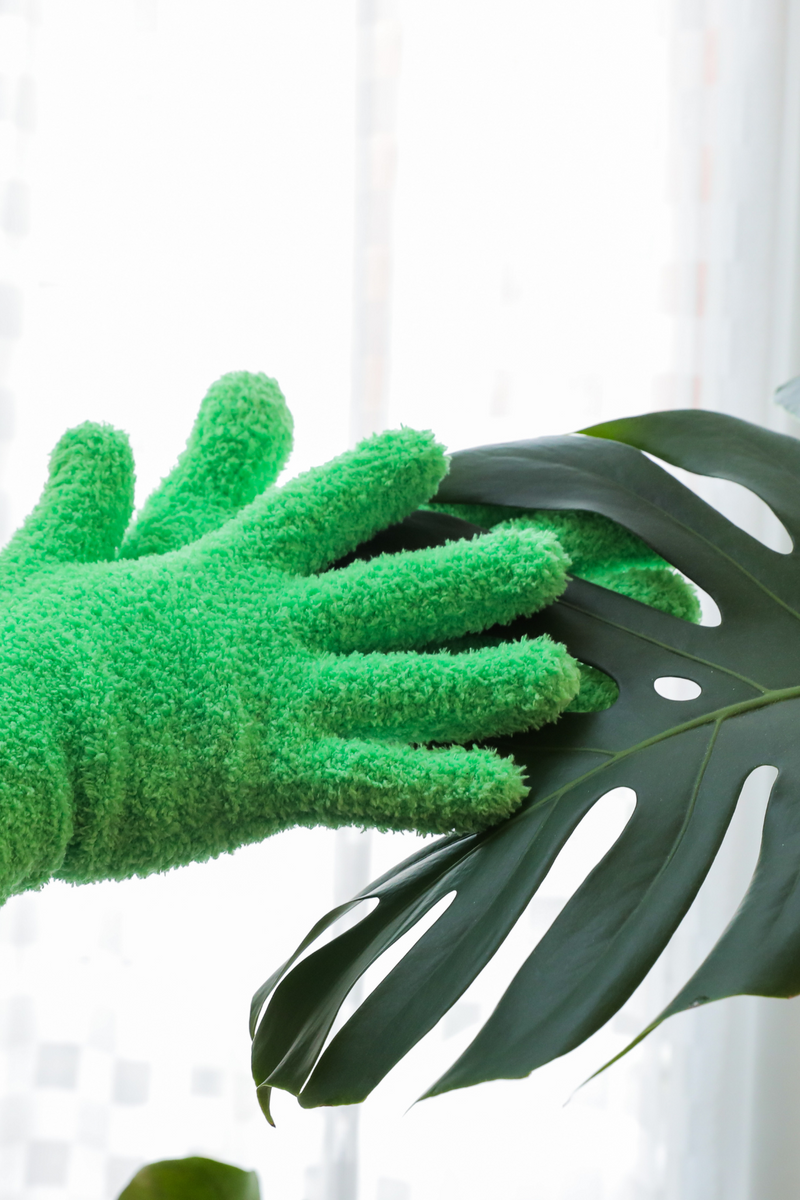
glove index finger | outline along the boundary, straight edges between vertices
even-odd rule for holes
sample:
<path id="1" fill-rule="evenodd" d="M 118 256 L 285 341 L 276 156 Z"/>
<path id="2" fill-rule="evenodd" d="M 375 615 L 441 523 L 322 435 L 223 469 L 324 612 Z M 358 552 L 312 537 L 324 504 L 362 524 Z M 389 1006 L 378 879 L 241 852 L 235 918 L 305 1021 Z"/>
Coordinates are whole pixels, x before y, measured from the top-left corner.
<path id="1" fill-rule="evenodd" d="M 240 371 L 224 375 L 208 388 L 186 446 L 173 470 L 151 494 L 126 535 L 120 557 L 131 558 L 170 551 L 184 545 L 219 527 L 276 480 L 292 449 L 293 421 L 278 383 L 265 375 Z"/>

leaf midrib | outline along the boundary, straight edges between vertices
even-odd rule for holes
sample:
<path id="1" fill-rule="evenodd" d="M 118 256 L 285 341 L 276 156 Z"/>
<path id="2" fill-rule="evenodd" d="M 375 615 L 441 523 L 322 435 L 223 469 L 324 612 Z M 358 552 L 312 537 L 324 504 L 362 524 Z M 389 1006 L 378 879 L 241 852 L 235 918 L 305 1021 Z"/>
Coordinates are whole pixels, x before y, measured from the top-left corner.
<path id="1" fill-rule="evenodd" d="M 800 684 L 787 688 L 770 690 L 763 695 L 722 707 L 672 727 L 623 750 L 612 752 L 608 761 L 599 765 L 538 800 L 525 811 L 533 811 L 567 794 L 577 786 L 641 751 L 674 737 L 709 724 L 722 723 L 730 718 L 774 704 L 800 698 Z"/>
<path id="2" fill-rule="evenodd" d="M 671 654 L 699 664 L 709 669 L 721 672 L 744 683 L 765 695 L 769 693 L 769 689 L 746 676 L 730 668 L 702 657 L 687 650 L 670 645 L 652 635 L 632 629 L 625 625 L 567 600 L 559 599 L 559 604 L 576 612 L 586 615 L 623 633 L 634 636 Z"/>

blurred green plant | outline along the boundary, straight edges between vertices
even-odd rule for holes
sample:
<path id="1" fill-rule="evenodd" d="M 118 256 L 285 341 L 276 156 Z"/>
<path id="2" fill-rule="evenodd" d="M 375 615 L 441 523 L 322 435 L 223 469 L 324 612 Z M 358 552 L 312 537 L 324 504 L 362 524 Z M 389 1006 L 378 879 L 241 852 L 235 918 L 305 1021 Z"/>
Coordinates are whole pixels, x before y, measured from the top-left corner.
<path id="1" fill-rule="evenodd" d="M 119 1195 L 118 1200 L 261 1200 L 257 1173 L 204 1157 L 188 1157 L 181 1159 L 159 1161 L 142 1167 Z"/>

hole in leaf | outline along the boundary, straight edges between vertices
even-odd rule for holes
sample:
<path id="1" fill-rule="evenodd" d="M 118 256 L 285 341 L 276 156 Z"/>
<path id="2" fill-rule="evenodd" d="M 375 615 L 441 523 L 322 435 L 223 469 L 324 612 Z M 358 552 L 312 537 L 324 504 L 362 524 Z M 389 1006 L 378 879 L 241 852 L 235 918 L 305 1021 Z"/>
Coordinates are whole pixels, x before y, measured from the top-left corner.
<path id="1" fill-rule="evenodd" d="M 316 949 L 363 921 L 379 904 L 379 900 L 374 896 L 361 901 L 346 913 L 335 921 L 331 927 L 313 946 L 312 952 Z"/>
<path id="2" fill-rule="evenodd" d="M 619 787 L 608 792 L 599 799 L 581 821 L 560 852 L 540 887 L 538 896 L 563 898 L 558 911 L 616 842 L 633 814 L 636 804 L 636 792 L 629 787 Z M 557 911 L 542 931 L 543 934 L 555 918 Z M 536 896 L 532 902 L 532 916 L 535 912 Z"/>
<path id="3" fill-rule="evenodd" d="M 701 608 L 700 626 L 709 627 L 719 626 L 722 621 L 721 613 L 717 604 L 713 598 L 693 581 L 691 582 L 697 593 Z"/>
<path id="4" fill-rule="evenodd" d="M 306 948 L 296 961 L 297 965 L 326 945 L 365 919 L 380 903 L 377 898 L 371 897 L 360 902 L 347 912 L 338 918 L 314 941 Z"/>
<path id="5" fill-rule="evenodd" d="M 447 1038 L 456 1036 L 464 1030 L 474 1025 L 480 1020 L 481 1012 L 480 1006 L 476 1004 L 462 1001 L 458 1001 L 445 1015 L 442 1020 L 442 1037 Z"/>
<path id="6" fill-rule="evenodd" d="M 603 795 L 585 816 L 562 849 L 540 887 L 492 959 L 435 1028 L 415 1046 L 381 1086 L 382 1090 L 401 1089 L 404 1097 L 413 1098 L 448 1068 L 478 1033 L 479 1024 L 487 1019 L 520 968 L 575 891 L 622 834 L 635 808 L 636 794 L 632 789 L 620 787 Z"/>
<path id="7" fill-rule="evenodd" d="M 453 890 L 440 899 L 415 925 L 399 938 L 397 942 L 384 953 L 374 965 L 370 967 L 362 978 L 363 995 L 368 995 L 411 949 L 424 934 L 444 913 L 455 900 L 457 892 Z"/>
<path id="8" fill-rule="evenodd" d="M 702 689 L 695 681 L 682 677 L 666 676 L 657 678 L 654 682 L 654 690 L 663 698 L 674 701 L 686 701 L 695 699 L 701 695 Z"/>
<path id="9" fill-rule="evenodd" d="M 349 994 L 339 1011 L 325 1042 L 325 1050 L 338 1032 L 363 1001 L 379 984 L 453 902 L 457 894 L 455 889 L 440 899 L 415 925 L 399 938 L 397 942 L 381 955 L 378 959 L 365 973 Z M 341 923 L 337 922 L 334 928 L 336 934 L 342 932 Z M 380 901 L 371 901 L 373 907 Z"/>
<path id="10" fill-rule="evenodd" d="M 628 1002 L 625 1008 L 636 1013 L 637 1033 L 673 997 L 678 988 L 690 979 L 728 926 L 746 894 L 758 861 L 764 819 L 771 791 L 778 774 L 777 768 L 763 764 L 748 775 L 741 789 L 736 808 L 722 843 L 691 907 L 673 936 L 662 957 Z M 666 1023 L 662 1037 L 671 1037 Z"/>
<path id="11" fill-rule="evenodd" d="M 732 481 L 699 475 L 671 465 L 653 457 L 660 467 L 668 471 L 715 508 L 732 523 L 769 548 L 781 554 L 790 554 L 793 549 L 792 539 L 787 529 L 767 504 L 747 488 Z"/>
<path id="12" fill-rule="evenodd" d="M 613 1025 L 628 1041 L 639 1033 L 674 996 L 679 987 L 690 979 L 729 924 L 747 891 L 759 856 L 761 833 L 769 795 L 779 771 L 765 764 L 753 770 L 743 784 L 734 814 L 721 845 L 695 900 L 657 963 L 613 1020 Z M 675 1030 L 668 1021 L 638 1051 L 651 1065 L 655 1057 L 674 1044 Z M 703 1007 L 706 998 L 698 995 L 696 1007 Z M 600 1057 L 596 1054 L 591 1065 L 593 1070 Z M 715 1018 L 712 1012 L 710 1020 L 722 1020 L 722 1013 Z M 702 1041 L 702 1033 L 696 1032 L 693 1037 Z M 732 1038 L 729 1030 L 725 1040 Z"/>
<path id="13" fill-rule="evenodd" d="M 619 688 L 612 678 L 602 671 L 585 663 L 579 663 L 581 678 L 579 694 L 571 702 L 566 711 L 575 713 L 594 712 L 602 711 L 611 707 L 619 697 Z"/>

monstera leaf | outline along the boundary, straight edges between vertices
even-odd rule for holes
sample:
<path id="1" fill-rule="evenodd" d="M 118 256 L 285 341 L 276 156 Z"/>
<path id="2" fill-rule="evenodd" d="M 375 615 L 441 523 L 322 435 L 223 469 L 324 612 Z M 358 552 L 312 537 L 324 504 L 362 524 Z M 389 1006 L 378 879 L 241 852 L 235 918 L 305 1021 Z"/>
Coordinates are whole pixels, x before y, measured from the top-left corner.
<path id="1" fill-rule="evenodd" d="M 722 615 L 718 627 L 696 626 L 579 579 L 544 613 L 502 631 L 510 638 L 547 632 L 581 660 L 609 674 L 619 685 L 619 700 L 603 712 L 564 715 L 557 724 L 492 743 L 525 765 L 532 793 L 516 816 L 479 835 L 447 837 L 427 846 L 365 889 L 351 904 L 372 896 L 380 902 L 363 920 L 298 963 L 293 963 L 348 905 L 330 913 L 253 999 L 253 1071 L 265 1112 L 273 1085 L 294 1093 L 304 1107 L 360 1102 L 456 1001 L 504 941 L 576 826 L 601 796 L 621 785 L 636 791 L 636 809 L 616 843 L 580 886 L 526 961 L 474 1040 L 427 1096 L 493 1079 L 521 1077 L 584 1041 L 616 1012 L 646 975 L 687 911 L 716 856 L 748 773 L 766 763 L 780 769 L 766 815 L 759 862 L 744 902 L 708 958 L 659 1018 L 738 992 L 783 997 L 800 992 L 800 558 L 771 550 L 735 526 L 642 452 L 695 472 L 735 480 L 763 498 L 797 541 L 800 530 L 800 443 L 717 413 L 667 412 L 600 425 L 579 434 L 456 453 L 438 498 L 447 503 L 484 503 L 541 509 L 585 509 L 604 514 L 632 530 L 714 598 Z M 326 1038 L 344 998 L 363 972 L 443 897 L 456 892 L 454 900 L 326 1045 Z M 677 703 L 658 694 L 653 683 L 662 676 L 690 678 L 702 689 L 696 699 Z"/>

